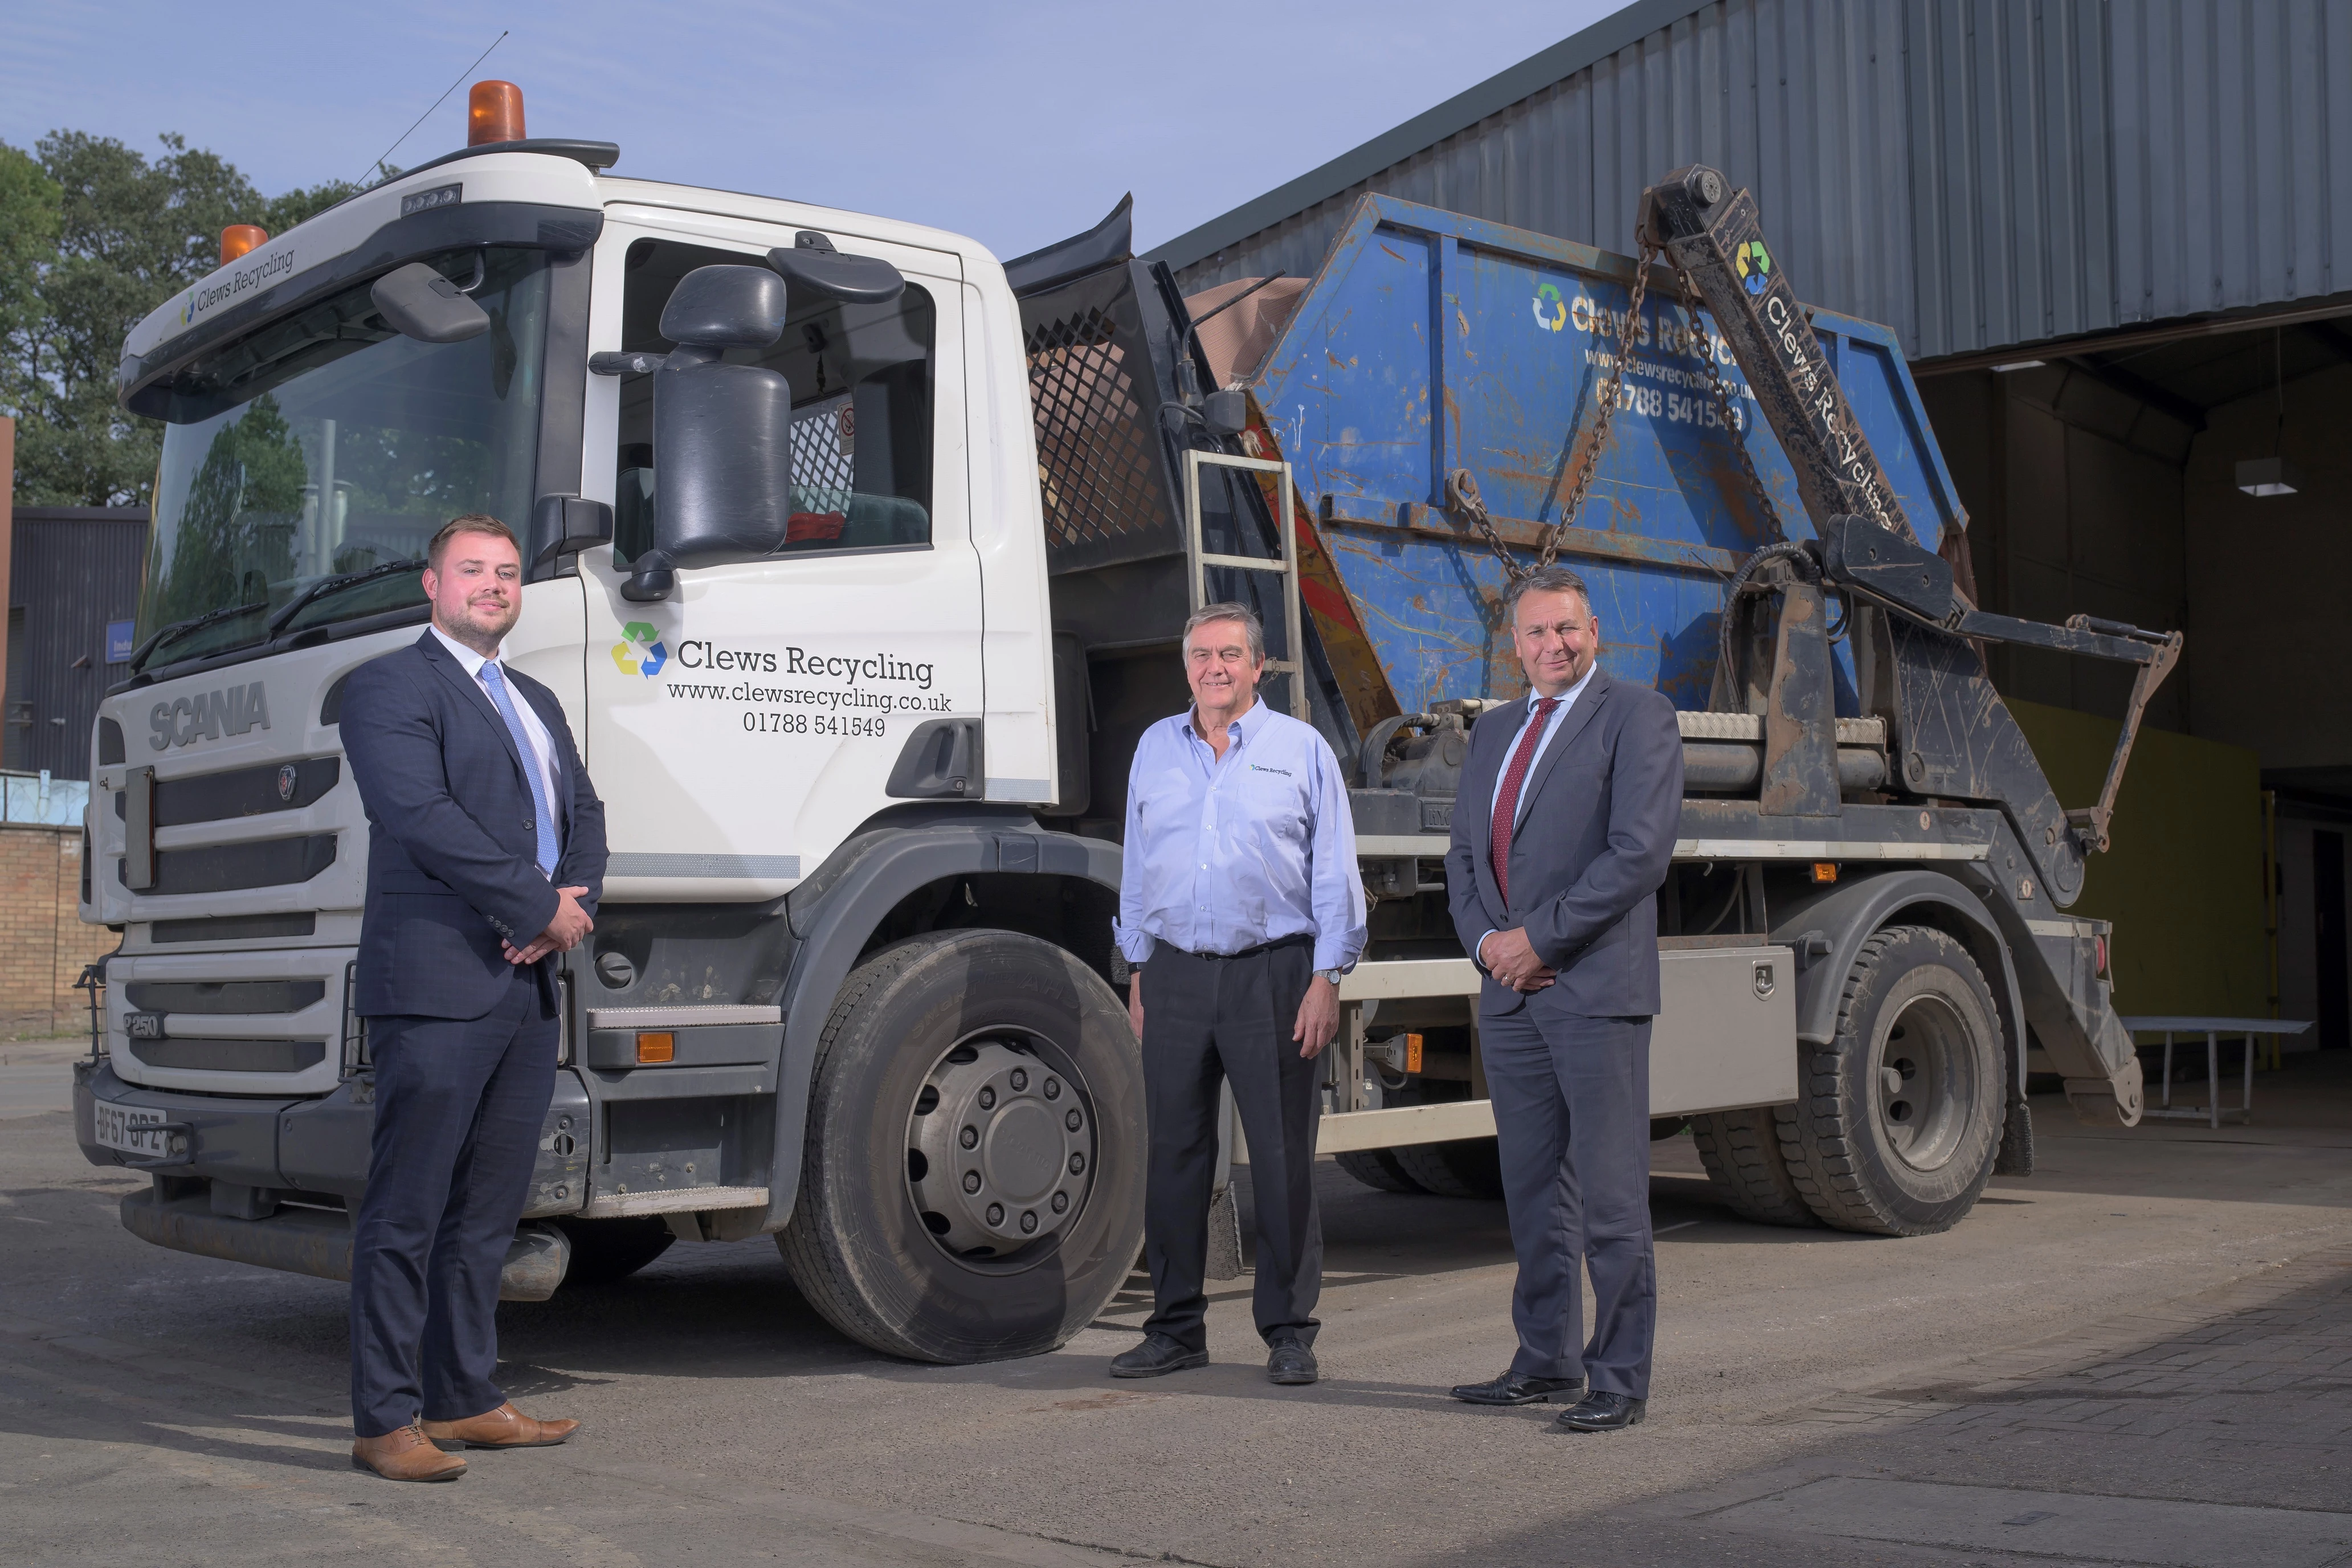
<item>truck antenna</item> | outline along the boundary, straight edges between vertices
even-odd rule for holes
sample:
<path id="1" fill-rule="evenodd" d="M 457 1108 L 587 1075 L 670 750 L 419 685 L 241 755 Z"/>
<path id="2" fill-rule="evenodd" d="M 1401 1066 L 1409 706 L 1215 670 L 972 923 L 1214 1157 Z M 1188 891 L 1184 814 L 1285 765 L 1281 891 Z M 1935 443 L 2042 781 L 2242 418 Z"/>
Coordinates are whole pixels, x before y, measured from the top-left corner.
<path id="1" fill-rule="evenodd" d="M 390 172 L 385 167 L 385 161 L 461 83 L 478 68 L 509 34 L 509 30 L 505 30 L 472 62 L 406 131 L 373 162 L 372 166 L 379 177 L 388 177 Z M 362 179 L 367 177 L 363 170 Z"/>

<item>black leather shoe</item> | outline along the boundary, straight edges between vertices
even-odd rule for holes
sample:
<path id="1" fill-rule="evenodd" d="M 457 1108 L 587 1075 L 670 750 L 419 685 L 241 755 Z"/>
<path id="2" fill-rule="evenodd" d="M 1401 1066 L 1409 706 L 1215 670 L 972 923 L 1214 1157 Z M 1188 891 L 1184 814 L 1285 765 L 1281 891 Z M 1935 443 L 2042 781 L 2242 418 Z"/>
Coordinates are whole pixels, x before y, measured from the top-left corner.
<path id="1" fill-rule="evenodd" d="M 1208 1352 L 1189 1350 L 1171 1336 L 1154 1331 L 1139 1345 L 1112 1359 L 1108 1367 L 1109 1375 L 1119 1378 L 1152 1377 L 1209 1364 Z"/>
<path id="2" fill-rule="evenodd" d="M 1307 1385 L 1318 1382 L 1319 1371 L 1316 1357 L 1307 1346 L 1297 1341 L 1286 1340 L 1275 1342 L 1270 1348 L 1266 1373 L 1270 1383 L 1282 1385 Z"/>
<path id="3" fill-rule="evenodd" d="M 1504 1406 L 1545 1402 L 1556 1394 L 1580 1393 L 1584 1386 L 1582 1378 L 1544 1378 L 1508 1371 L 1496 1378 L 1486 1382 L 1454 1385 L 1450 1391 L 1454 1398 L 1479 1405 Z"/>
<path id="4" fill-rule="evenodd" d="M 1644 1421 L 1647 1401 L 1612 1392 L 1594 1392 L 1556 1419 L 1554 1426 L 1557 1430 L 1585 1433 L 1622 1430 Z"/>

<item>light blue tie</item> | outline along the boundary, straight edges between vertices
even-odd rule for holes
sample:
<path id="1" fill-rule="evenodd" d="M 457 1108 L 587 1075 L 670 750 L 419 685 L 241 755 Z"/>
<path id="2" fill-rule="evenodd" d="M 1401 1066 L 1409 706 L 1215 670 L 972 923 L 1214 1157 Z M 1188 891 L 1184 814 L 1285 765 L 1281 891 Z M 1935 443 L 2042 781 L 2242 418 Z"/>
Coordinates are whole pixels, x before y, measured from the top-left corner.
<path id="1" fill-rule="evenodd" d="M 539 869 L 551 879 L 558 858 L 558 836 L 543 774 L 497 660 L 486 660 L 481 668 L 482 678 L 514 741 L 530 786 L 536 816 Z"/>

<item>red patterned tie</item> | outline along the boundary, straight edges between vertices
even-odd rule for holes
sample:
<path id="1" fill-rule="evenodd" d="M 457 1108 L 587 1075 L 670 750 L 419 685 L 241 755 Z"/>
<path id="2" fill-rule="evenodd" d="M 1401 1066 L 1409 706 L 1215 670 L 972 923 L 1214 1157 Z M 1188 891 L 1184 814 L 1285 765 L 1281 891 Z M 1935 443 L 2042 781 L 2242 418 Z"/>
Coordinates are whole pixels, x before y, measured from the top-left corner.
<path id="1" fill-rule="evenodd" d="M 1491 860 L 1498 889 L 1507 909 L 1508 879 L 1507 863 L 1521 791 L 1552 710 L 1559 706 L 1559 699 L 1537 698 L 1532 701 L 1533 716 L 1513 754 L 1496 799 L 1491 832 Z"/>

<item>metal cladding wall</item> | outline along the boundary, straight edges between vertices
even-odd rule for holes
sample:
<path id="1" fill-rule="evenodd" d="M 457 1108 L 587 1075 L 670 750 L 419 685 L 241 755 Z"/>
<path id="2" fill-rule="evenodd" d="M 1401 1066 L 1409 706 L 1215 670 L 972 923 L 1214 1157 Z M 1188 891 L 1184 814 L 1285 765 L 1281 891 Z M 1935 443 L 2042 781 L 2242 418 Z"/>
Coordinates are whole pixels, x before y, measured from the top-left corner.
<path id="1" fill-rule="evenodd" d="M 45 508 L 18 505 L 14 511 L 12 566 L 8 581 L 11 615 L 5 766 L 27 772 L 46 770 L 60 780 L 88 778 L 91 728 L 102 693 L 129 668 L 106 664 L 105 626 L 134 616 L 146 561 L 149 524 L 145 508 Z"/>
<path id="2" fill-rule="evenodd" d="M 1640 192 L 1674 167 L 1704 161 L 1755 191 L 1777 249 L 1806 300 L 1893 328 L 1912 359 L 1976 352 L 2222 309 L 2267 305 L 2352 290 L 2352 100 L 2331 105 L 2326 83 L 2352 81 L 2352 8 L 2339 0 L 1645 0 L 1340 159 L 1160 247 L 1188 291 L 1274 271 L 1312 277 L 1357 196 L 1372 191 L 1629 254 Z"/>

